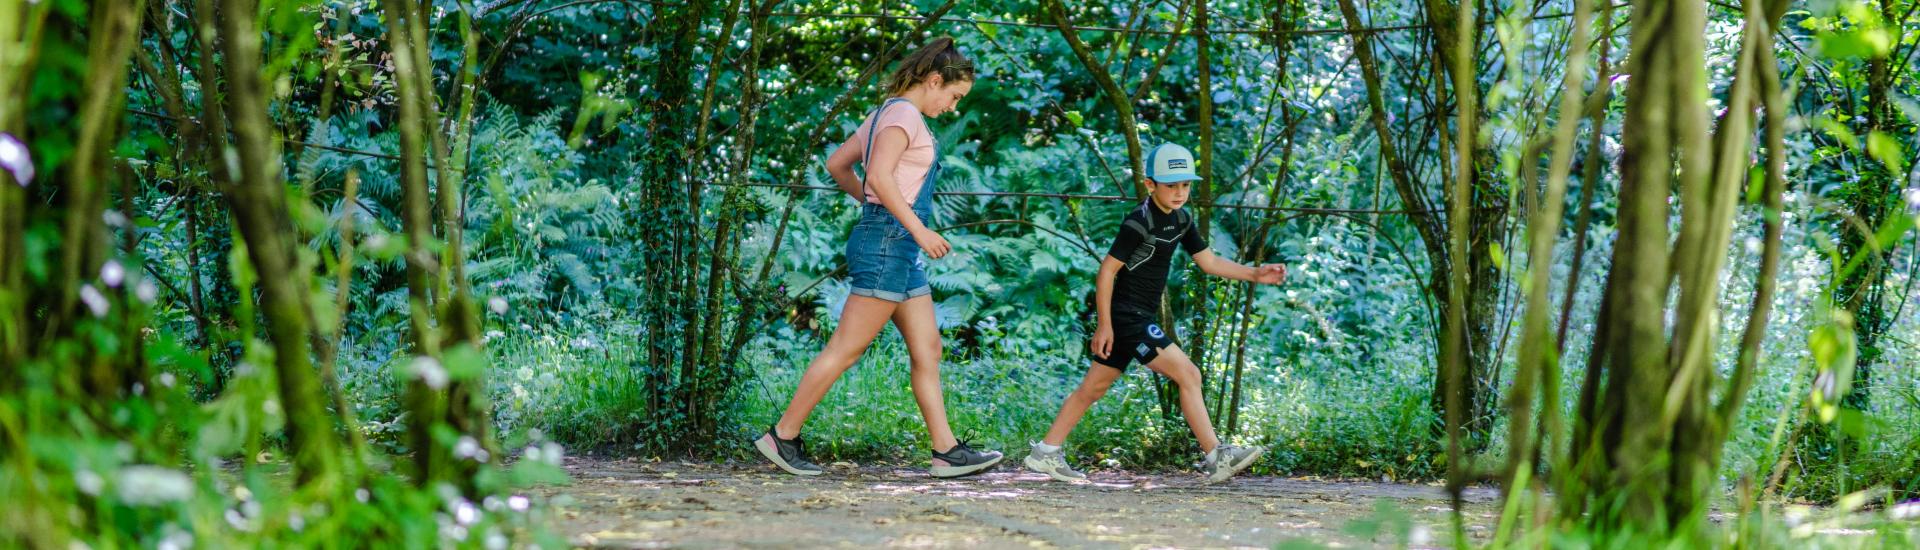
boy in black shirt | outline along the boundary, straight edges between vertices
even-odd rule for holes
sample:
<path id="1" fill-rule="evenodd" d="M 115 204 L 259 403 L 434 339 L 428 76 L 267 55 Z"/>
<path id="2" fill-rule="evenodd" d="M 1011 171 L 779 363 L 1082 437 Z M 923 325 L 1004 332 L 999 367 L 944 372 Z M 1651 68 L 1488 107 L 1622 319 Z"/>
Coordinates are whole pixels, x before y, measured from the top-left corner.
<path id="1" fill-rule="evenodd" d="M 1202 467 L 1210 482 L 1222 481 L 1252 464 L 1266 449 L 1256 446 L 1241 447 L 1218 442 L 1203 401 L 1198 368 L 1172 341 L 1156 319 L 1175 249 L 1188 253 L 1205 273 L 1226 278 L 1273 285 L 1284 281 L 1286 270 L 1280 263 L 1249 267 L 1211 254 L 1190 213 L 1182 210 L 1196 176 L 1191 152 L 1177 144 L 1164 144 L 1154 150 L 1147 159 L 1147 173 L 1151 198 L 1128 214 L 1098 273 L 1096 297 L 1099 324 L 1090 344 L 1093 364 L 1078 388 L 1068 397 L 1044 439 L 1035 444 L 1024 465 L 1063 482 L 1086 479 L 1067 464 L 1062 446 L 1073 427 L 1133 361 L 1171 379 L 1179 388 L 1181 409 L 1205 456 Z"/>

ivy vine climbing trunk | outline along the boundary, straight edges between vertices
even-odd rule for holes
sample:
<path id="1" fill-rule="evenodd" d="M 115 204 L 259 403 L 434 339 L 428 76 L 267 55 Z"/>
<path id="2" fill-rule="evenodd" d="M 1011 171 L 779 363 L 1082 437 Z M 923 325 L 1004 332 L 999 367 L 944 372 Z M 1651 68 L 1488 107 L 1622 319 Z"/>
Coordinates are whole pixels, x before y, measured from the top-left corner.
<path id="1" fill-rule="evenodd" d="M 650 417 L 658 424 L 660 441 L 674 441 L 689 419 L 685 415 L 682 390 L 694 377 L 692 334 L 698 321 L 683 302 L 691 275 L 689 250 L 698 248 L 690 233 L 693 209 L 689 207 L 689 161 L 685 131 L 694 126 L 694 113 L 687 107 L 694 94 L 692 71 L 701 28 L 710 2 L 696 1 L 655 16 L 650 29 L 657 57 L 650 71 L 651 84 L 641 97 L 642 111 L 650 112 L 636 173 L 650 183 L 641 188 L 639 200 L 630 201 L 632 228 L 641 247 L 642 280 L 648 281 L 649 290 L 640 297 L 645 325 L 640 344 L 647 351 L 645 364 L 640 366 Z"/>
<path id="2" fill-rule="evenodd" d="M 722 198 L 708 263 L 700 335 L 699 364 L 703 374 L 686 397 L 692 432 L 698 440 L 708 440 L 718 436 L 718 409 L 725 394 L 741 376 L 739 370 L 721 361 L 722 327 L 726 309 L 721 303 L 730 275 L 736 274 L 739 263 L 739 240 L 734 233 L 744 221 L 743 214 L 750 209 L 745 186 L 751 173 L 753 156 L 757 142 L 755 125 L 758 120 L 759 96 L 758 70 L 766 40 L 767 20 L 772 8 L 780 0 L 765 0 L 753 8 L 749 20 L 749 42 L 739 81 L 738 128 L 726 178 L 730 185 Z M 732 321 L 737 324 L 746 325 L 753 321 L 741 314 Z M 735 311 L 746 313 L 744 306 Z M 703 100 L 703 128 L 705 109 Z"/>

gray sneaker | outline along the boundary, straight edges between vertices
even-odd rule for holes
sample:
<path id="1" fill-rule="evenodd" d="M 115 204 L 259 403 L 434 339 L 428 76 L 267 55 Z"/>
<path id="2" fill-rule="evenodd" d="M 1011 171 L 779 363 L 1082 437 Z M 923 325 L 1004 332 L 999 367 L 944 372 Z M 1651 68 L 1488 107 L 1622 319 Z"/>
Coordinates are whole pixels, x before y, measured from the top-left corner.
<path id="1" fill-rule="evenodd" d="M 981 451 L 973 449 L 966 440 L 962 440 L 944 453 L 935 451 L 931 454 L 934 461 L 930 469 L 933 478 L 952 478 L 975 474 L 995 466 L 1002 460 L 1003 455 L 996 451 Z"/>
<path id="2" fill-rule="evenodd" d="M 1266 448 L 1261 446 L 1239 446 L 1220 444 L 1208 455 L 1202 465 L 1202 470 L 1207 476 L 1208 483 L 1216 483 L 1226 480 L 1252 464 L 1265 452 Z"/>
<path id="3" fill-rule="evenodd" d="M 772 463 L 791 474 L 805 476 L 816 476 L 825 473 L 822 468 L 811 461 L 806 452 L 804 442 L 798 434 L 792 439 L 780 439 L 774 427 L 770 427 L 765 434 L 754 442 L 757 450 Z"/>
<path id="4" fill-rule="evenodd" d="M 1070 482 L 1083 481 L 1087 479 L 1084 474 L 1071 468 L 1066 460 L 1063 448 L 1050 452 L 1045 452 L 1038 449 L 1036 442 L 1035 447 L 1023 461 L 1025 467 L 1034 472 L 1045 474 L 1055 480 Z"/>

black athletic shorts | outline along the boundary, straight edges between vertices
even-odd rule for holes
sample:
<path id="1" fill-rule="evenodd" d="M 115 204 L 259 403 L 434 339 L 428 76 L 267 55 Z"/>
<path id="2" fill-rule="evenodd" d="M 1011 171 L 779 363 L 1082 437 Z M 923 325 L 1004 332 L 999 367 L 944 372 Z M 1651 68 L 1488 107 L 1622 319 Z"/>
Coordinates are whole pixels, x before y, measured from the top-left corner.
<path id="1" fill-rule="evenodd" d="M 1116 316 L 1113 328 L 1115 336 L 1112 348 L 1108 357 L 1102 358 L 1093 354 L 1089 345 L 1089 354 L 1096 363 L 1125 371 L 1131 363 L 1136 361 L 1143 366 L 1157 358 L 1159 351 L 1175 344 L 1169 335 L 1151 318 L 1137 319 L 1126 319 Z"/>

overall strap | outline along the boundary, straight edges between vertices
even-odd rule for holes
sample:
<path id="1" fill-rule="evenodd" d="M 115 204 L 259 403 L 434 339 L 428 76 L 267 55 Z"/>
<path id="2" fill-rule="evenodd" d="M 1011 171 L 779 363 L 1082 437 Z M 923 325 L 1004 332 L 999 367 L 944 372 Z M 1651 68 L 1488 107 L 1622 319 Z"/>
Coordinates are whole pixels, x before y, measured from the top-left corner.
<path id="1" fill-rule="evenodd" d="M 884 102 L 883 105 L 873 111 L 869 118 L 868 136 L 862 159 L 861 188 L 861 200 L 864 204 L 867 187 L 867 175 L 872 146 L 877 129 L 878 118 L 884 111 L 894 103 L 908 101 L 903 98 L 891 98 Z"/>

